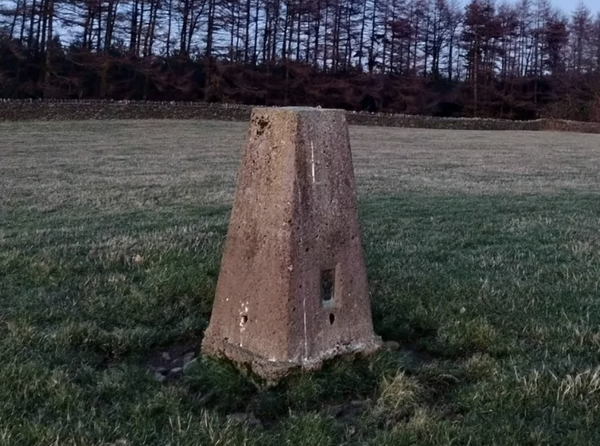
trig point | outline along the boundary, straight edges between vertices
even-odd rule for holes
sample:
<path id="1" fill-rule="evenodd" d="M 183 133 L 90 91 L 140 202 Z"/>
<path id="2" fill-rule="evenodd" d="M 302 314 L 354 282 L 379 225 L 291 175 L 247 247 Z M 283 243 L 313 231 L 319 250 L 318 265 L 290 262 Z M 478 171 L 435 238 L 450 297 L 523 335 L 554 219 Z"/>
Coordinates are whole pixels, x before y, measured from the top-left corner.
<path id="1" fill-rule="evenodd" d="M 374 335 L 358 219 L 355 183 L 345 111 L 295 107 L 283 108 L 255 108 L 252 113 L 248 139 L 239 176 L 211 318 L 202 346 L 204 353 L 228 358 L 237 363 L 245 364 L 269 382 L 274 382 L 294 368 L 313 369 L 320 367 L 323 360 L 342 354 L 371 353 L 379 348 L 380 340 Z"/>

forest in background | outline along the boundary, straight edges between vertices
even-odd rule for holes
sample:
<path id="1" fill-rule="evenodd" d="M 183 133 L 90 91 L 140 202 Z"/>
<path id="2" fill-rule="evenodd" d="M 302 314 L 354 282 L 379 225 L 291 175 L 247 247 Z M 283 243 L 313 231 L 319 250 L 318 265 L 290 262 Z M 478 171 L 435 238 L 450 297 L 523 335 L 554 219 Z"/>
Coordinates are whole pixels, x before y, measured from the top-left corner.
<path id="1" fill-rule="evenodd" d="M 463 5 L 457 0 L 0 0 L 0 98 L 152 100 L 225 102 L 258 105 L 307 105 L 379 112 L 526 120 L 542 117 L 600 122 L 600 17 L 581 4 L 569 15 L 551 6 L 550 0 L 519 0 L 515 3 L 500 3 L 493 0 L 472 0 Z"/>

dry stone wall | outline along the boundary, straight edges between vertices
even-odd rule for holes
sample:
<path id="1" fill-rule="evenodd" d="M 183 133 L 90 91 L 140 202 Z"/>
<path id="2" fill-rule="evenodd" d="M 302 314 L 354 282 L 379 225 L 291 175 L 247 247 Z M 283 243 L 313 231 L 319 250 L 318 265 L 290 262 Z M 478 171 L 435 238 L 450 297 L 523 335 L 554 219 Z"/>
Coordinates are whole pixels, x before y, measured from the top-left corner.
<path id="1" fill-rule="evenodd" d="M 1 100 L 0 105 L 0 121 L 32 121 L 37 120 L 46 121 L 81 120 L 164 119 L 206 119 L 236 121 L 248 121 L 252 107 L 240 105 L 218 104 L 188 102 L 101 101 L 23 101 Z"/>
<path id="2" fill-rule="evenodd" d="M 0 100 L 0 121 L 53 121 L 76 120 L 169 119 L 186 119 L 236 121 L 249 122 L 252 106 L 233 104 L 221 104 L 194 102 L 113 101 L 84 100 L 80 101 L 53 100 L 49 101 L 27 100 Z M 516 121 L 489 119 L 455 118 L 443 118 L 423 116 L 358 112 L 347 112 L 348 123 L 352 125 L 465 130 L 559 131 L 600 134 L 600 123 L 595 123 L 548 119 L 541 119 L 530 121 Z"/>

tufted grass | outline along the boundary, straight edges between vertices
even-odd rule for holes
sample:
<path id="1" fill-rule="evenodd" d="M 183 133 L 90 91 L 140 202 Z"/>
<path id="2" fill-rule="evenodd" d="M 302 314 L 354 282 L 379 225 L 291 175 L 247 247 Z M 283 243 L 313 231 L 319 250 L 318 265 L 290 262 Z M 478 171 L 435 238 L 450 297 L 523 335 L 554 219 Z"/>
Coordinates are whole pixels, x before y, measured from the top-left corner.
<path id="1" fill-rule="evenodd" d="M 148 360 L 175 345 L 199 345 L 209 318 L 246 126 L 238 123 L 174 121 L 105 121 L 97 122 L 0 123 L 0 445 L 350 445 L 545 444 L 594 445 L 600 443 L 600 184 L 600 152 L 597 135 L 521 132 L 473 132 L 355 127 L 351 130 L 365 251 L 376 332 L 401 346 L 365 359 L 329 361 L 321 372 L 291 377 L 274 388 L 265 389 L 227 364 L 200 357 L 177 379 L 158 382 L 147 368 Z M 239 413 L 253 414 L 244 422 L 230 415 Z"/>

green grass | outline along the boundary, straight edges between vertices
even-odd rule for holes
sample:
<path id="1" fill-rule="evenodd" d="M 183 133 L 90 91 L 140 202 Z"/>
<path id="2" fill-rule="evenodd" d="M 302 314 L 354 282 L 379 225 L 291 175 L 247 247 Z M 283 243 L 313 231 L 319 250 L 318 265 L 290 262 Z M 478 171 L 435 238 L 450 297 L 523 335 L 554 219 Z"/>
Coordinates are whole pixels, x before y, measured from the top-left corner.
<path id="1" fill-rule="evenodd" d="M 197 351 L 210 314 L 246 125 L 217 122 L 116 122 L 0 123 L 0 445 L 419 445 L 475 444 L 498 445 L 600 445 L 600 277 L 600 152 L 597 135 L 515 132 L 473 132 L 362 128 L 351 128 L 362 225 L 375 328 L 384 339 L 397 341 L 401 348 L 364 359 L 329 361 L 320 372 L 290 377 L 275 388 L 263 388 L 228 364 L 199 356 L 178 379 L 157 381 L 147 365 L 164 351 L 188 344 Z M 237 413 L 253 414 L 244 421 Z"/>

